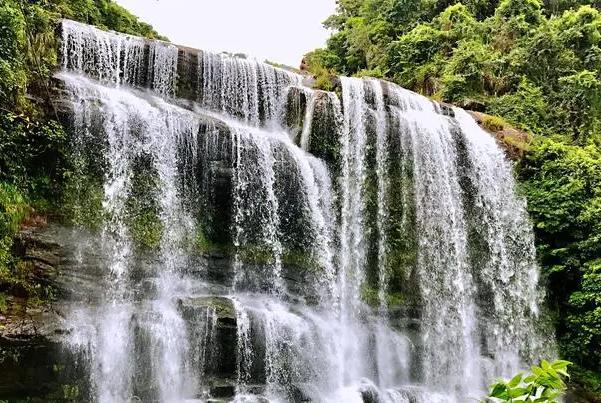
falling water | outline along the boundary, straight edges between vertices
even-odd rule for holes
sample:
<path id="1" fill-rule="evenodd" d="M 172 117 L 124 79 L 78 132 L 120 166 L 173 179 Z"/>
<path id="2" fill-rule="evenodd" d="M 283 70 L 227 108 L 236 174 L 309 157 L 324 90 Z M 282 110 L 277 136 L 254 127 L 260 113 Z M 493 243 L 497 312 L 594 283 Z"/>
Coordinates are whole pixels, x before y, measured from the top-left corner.
<path id="1" fill-rule="evenodd" d="M 419 238 L 418 271 L 421 295 L 424 301 L 422 316 L 422 326 L 424 375 L 426 382 L 454 388 L 464 384 L 479 385 L 479 381 L 467 378 L 479 375 L 475 361 L 478 356 L 475 329 L 474 283 L 468 267 L 467 244 L 467 226 L 462 203 L 452 124 L 447 117 L 429 112 L 412 110 L 406 117 L 407 130 L 411 138 L 414 160 L 414 174 L 418 179 L 415 185 L 417 220 Z M 447 354 L 440 354 L 446 348 Z"/>
<path id="2" fill-rule="evenodd" d="M 442 106 L 397 86 L 374 79 L 341 78 L 341 95 L 302 87 L 303 76 L 245 58 L 205 52 L 197 53 L 194 102 L 178 102 L 178 53 L 187 52 L 170 44 L 102 31 L 66 20 L 62 29 L 62 72 L 57 74 L 70 105 L 79 204 L 98 193 L 100 256 L 94 267 L 100 283 L 68 316 L 71 332 L 66 344 L 83 355 L 90 375 L 88 401 L 175 401 L 221 399 L 236 401 L 457 402 L 480 396 L 495 376 L 508 376 L 538 358 L 545 347 L 534 325 L 539 319 L 538 271 L 535 262 L 532 234 L 522 201 L 516 194 L 511 168 L 497 144 L 465 111 Z M 140 231 L 150 238 L 151 247 L 138 245 Z M 290 114 L 297 131 L 282 127 Z M 96 252 L 82 247 L 82 254 Z"/>
<path id="3" fill-rule="evenodd" d="M 378 297 L 380 305 L 381 314 L 385 314 L 387 306 L 386 295 L 388 284 L 387 263 L 386 259 L 387 251 L 387 237 L 385 228 L 385 224 L 388 220 L 387 197 L 389 187 L 387 170 L 387 155 L 388 151 L 387 132 L 387 117 L 384 103 L 382 87 L 381 83 L 376 80 L 370 80 L 369 83 L 372 91 L 375 104 L 376 132 L 376 173 L 378 181 L 377 202 L 377 219 L 378 241 L 378 259 L 377 261 L 379 269 L 378 284 L 379 292 Z"/>
<path id="4" fill-rule="evenodd" d="M 102 31 L 94 27 L 69 20 L 62 20 L 62 47 L 61 51 L 63 68 L 93 77 L 104 83 L 119 85 L 146 86 L 163 95 L 174 95 L 178 51 L 176 47 L 167 43 L 156 41 L 150 42 L 138 37 Z"/>
<path id="5" fill-rule="evenodd" d="M 341 290 L 341 306 L 344 316 L 354 316 L 361 307 L 360 294 L 365 275 L 364 269 L 366 258 L 366 247 L 364 237 L 364 188 L 366 177 L 364 158 L 364 152 L 366 145 L 365 110 L 365 97 L 363 81 L 342 77 L 344 118 L 343 131 L 341 138 L 342 170 L 341 198 L 340 253 L 339 271 Z"/>
<path id="6" fill-rule="evenodd" d="M 199 62 L 200 103 L 210 109 L 221 111 L 240 119 L 254 126 L 277 119 L 281 111 L 282 99 L 285 94 L 285 89 L 291 85 L 301 84 L 302 76 L 249 59 L 222 54 L 216 54 L 208 52 L 202 52 Z"/>
<path id="7" fill-rule="evenodd" d="M 235 215 L 235 237 L 234 244 L 239 250 L 242 245 L 265 244 L 269 250 L 271 271 L 255 281 L 266 279 L 272 292 L 280 292 L 283 286 L 281 277 L 282 261 L 282 248 L 279 231 L 280 224 L 279 203 L 275 193 L 275 159 L 270 138 L 260 134 L 255 130 L 243 128 L 234 128 L 234 133 L 236 156 L 236 174 L 234 195 Z M 238 283 L 243 269 L 238 252 L 236 258 L 236 283 Z M 259 239 L 254 239 L 251 232 L 259 228 Z"/>
<path id="8" fill-rule="evenodd" d="M 315 108 L 317 100 L 317 94 L 315 91 L 307 92 L 308 97 L 305 114 L 303 121 L 304 122 L 301 134 L 300 141 L 300 146 L 303 150 L 308 151 L 309 149 L 310 133 L 311 135 L 313 117 L 315 112 Z"/>
<path id="9" fill-rule="evenodd" d="M 132 369 L 128 359 L 132 354 L 134 336 L 127 323 L 137 315 L 151 317 L 151 322 L 140 321 L 151 340 L 152 369 L 163 400 L 170 401 L 177 397 L 177 392 L 183 386 L 172 383 L 182 381 L 183 356 L 186 352 L 185 326 L 172 302 L 179 271 L 185 265 L 186 257 L 181 249 L 182 239 L 191 226 L 181 208 L 177 195 L 176 148 L 181 141 L 180 136 L 189 136 L 193 141 L 198 130 L 198 120 L 190 113 L 176 108 L 159 99 L 145 100 L 125 91 L 104 87 L 83 78 L 65 74 L 59 76 L 72 96 L 76 116 L 96 116 L 103 121 L 101 129 L 107 140 L 106 160 L 108 167 L 104 188 L 103 210 L 108 214 L 101 234 L 107 257 L 111 283 L 108 290 L 107 310 L 97 323 L 100 361 L 93 376 L 99 389 L 99 401 L 111 401 L 124 399 L 132 395 Z M 150 154 L 157 174 L 159 197 L 160 221 L 163 229 L 157 285 L 158 295 L 149 313 L 135 314 L 131 303 L 132 249 L 129 231 L 125 220 L 127 200 L 130 196 L 135 159 Z M 95 131 L 92 121 L 80 118 L 75 118 L 83 125 L 75 128 L 78 135 Z"/>

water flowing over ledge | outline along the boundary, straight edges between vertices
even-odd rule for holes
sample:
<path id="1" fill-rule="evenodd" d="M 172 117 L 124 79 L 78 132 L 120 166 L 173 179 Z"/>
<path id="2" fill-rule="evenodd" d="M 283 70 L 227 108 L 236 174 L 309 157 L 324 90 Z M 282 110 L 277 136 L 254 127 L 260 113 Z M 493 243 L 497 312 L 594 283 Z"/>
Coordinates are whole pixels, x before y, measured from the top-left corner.
<path id="1" fill-rule="evenodd" d="M 303 76 L 254 61 L 208 53 L 100 30 L 64 20 L 62 31 L 61 105 L 72 132 L 72 156 L 76 174 L 71 185 L 76 212 L 84 223 L 89 211 L 99 210 L 94 241 L 74 240 L 74 255 L 81 270 L 92 270 L 83 295 L 73 295 L 64 345 L 80 359 L 86 375 L 79 388 L 85 400 L 106 402 L 135 400 L 168 402 L 190 400 L 277 401 L 458 402 L 480 396 L 493 377 L 507 376 L 552 350 L 538 332 L 540 295 L 531 228 L 521 199 L 517 196 L 510 165 L 495 142 L 465 111 L 442 106 L 395 85 L 374 79 L 341 78 L 341 94 L 317 91 L 303 85 Z"/>

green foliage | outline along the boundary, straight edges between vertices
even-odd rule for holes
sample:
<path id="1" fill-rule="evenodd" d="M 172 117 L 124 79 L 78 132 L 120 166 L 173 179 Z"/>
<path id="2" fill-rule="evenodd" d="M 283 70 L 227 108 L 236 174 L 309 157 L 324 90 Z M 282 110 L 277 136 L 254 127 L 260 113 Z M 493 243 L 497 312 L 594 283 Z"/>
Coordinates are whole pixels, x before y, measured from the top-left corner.
<path id="1" fill-rule="evenodd" d="M 153 29 L 149 24 L 139 21 L 139 19 L 122 7 L 111 0 L 74 0 L 68 1 L 61 0 L 57 1 L 42 1 L 41 7 L 66 18 L 72 19 L 99 27 L 105 29 L 109 29 L 129 34 L 147 37 L 151 39 L 163 39 Z"/>
<path id="2" fill-rule="evenodd" d="M 20 223 L 26 218 L 29 212 L 29 208 L 25 200 L 19 191 L 15 186 L 0 182 L 0 279 L 8 274 L 9 268 L 12 262 L 11 249 L 14 235 L 18 231 Z"/>
<path id="3" fill-rule="evenodd" d="M 332 79 L 330 75 L 326 73 L 325 74 L 321 73 L 322 74 L 318 73 L 316 75 L 316 79 L 314 87 L 321 90 L 327 91 L 331 91 L 334 89 L 334 85 L 332 81 Z"/>
<path id="4" fill-rule="evenodd" d="M 28 303 L 38 304 L 42 301 L 52 297 L 52 289 L 33 280 L 32 265 L 27 262 L 21 262 L 12 255 L 13 238 L 19 230 L 22 223 L 29 217 L 31 210 L 25 198 L 16 186 L 0 182 L 0 313 L 8 311 L 9 305 L 7 295 L 14 293 L 28 297 Z"/>
<path id="5" fill-rule="evenodd" d="M 542 10 L 543 4 L 541 0 L 501 0 L 495 12 L 495 17 L 503 19 L 507 21 L 517 21 L 517 24 L 538 24 L 542 18 Z"/>
<path id="6" fill-rule="evenodd" d="M 588 70 L 584 70 L 576 74 L 560 78 L 559 83 L 559 91 L 558 95 L 561 121 L 565 132 L 571 131 L 574 142 L 585 145 L 588 139 L 601 140 L 601 135 L 599 123 L 599 116 L 601 113 L 601 82 L 597 77 L 597 73 Z"/>
<path id="7" fill-rule="evenodd" d="M 62 126 L 53 120 L 44 120 L 31 118 L 25 114 L 15 114 L 11 112 L 0 111 L 0 180 L 17 184 L 35 201 L 54 198 L 60 193 L 60 184 L 64 162 L 64 154 L 67 138 Z"/>
<path id="8" fill-rule="evenodd" d="M 20 55 L 24 47 L 25 33 L 25 21 L 22 15 L 17 9 L 10 7 L 7 3 L 0 5 L 0 105 L 9 105 L 17 102 L 19 91 L 23 86 L 25 81 L 25 75 L 22 66 L 23 62 Z"/>
<path id="9" fill-rule="evenodd" d="M 373 71 L 405 87 L 446 102 L 469 104 L 474 100 L 485 105 L 490 114 L 499 115 L 519 127 L 544 135 L 561 134 L 581 144 L 601 140 L 599 81 L 601 70 L 601 14 L 597 8 L 600 4 L 576 0 L 533 0 L 469 1 L 465 2 L 428 0 L 415 1 L 385 0 L 353 1 L 339 1 L 337 13 L 326 21 L 325 25 L 336 30 L 327 43 L 327 47 L 313 52 L 320 55 L 320 66 L 345 75 L 363 75 Z"/>
<path id="10" fill-rule="evenodd" d="M 8 308 L 8 302 L 7 304 L 6 296 L 2 293 L 0 291 L 0 314 L 3 314 L 7 312 Z M 1 327 L 0 325 L 0 329 L 1 331 Z"/>
<path id="11" fill-rule="evenodd" d="M 491 391 L 489 397 L 495 401 L 506 402 L 527 402 L 556 403 L 566 389 L 565 379 L 569 378 L 567 367 L 572 364 L 569 361 L 559 360 L 552 363 L 543 360 L 540 366 L 535 366 L 531 367 L 531 373 L 527 374 L 520 373 L 508 381 L 501 380 L 492 385 Z"/>
<path id="12" fill-rule="evenodd" d="M 520 128 L 531 132 L 535 134 L 541 134 L 546 133 L 549 129 L 549 124 L 547 112 L 548 108 L 546 99 L 544 96 L 541 88 L 536 86 L 526 79 L 522 79 L 516 91 L 490 100 L 488 111 L 494 115 L 504 116 L 507 121 Z"/>
<path id="13" fill-rule="evenodd" d="M 332 63 L 327 59 L 333 56 L 323 49 L 320 49 L 305 55 L 304 62 L 309 68 L 310 73 L 314 75 L 316 79 L 314 86 L 316 89 L 320 89 L 326 91 L 332 91 L 334 88 L 333 80 L 334 76 L 331 71 L 326 66 Z"/>
<path id="14" fill-rule="evenodd" d="M 601 150 L 595 146 L 580 147 L 546 139 L 537 142 L 521 164 L 519 173 L 523 182 L 522 188 L 528 200 L 528 208 L 534 222 L 539 256 L 549 288 L 549 298 L 557 314 L 557 333 L 562 354 L 586 370 L 601 372 L 601 191 Z"/>
<path id="15" fill-rule="evenodd" d="M 601 396 L 601 373 L 585 369 L 578 366 L 574 366 L 571 370 L 571 375 L 573 379 L 578 381 L 578 383 L 584 387 L 584 389 L 588 391 L 595 396 Z"/>

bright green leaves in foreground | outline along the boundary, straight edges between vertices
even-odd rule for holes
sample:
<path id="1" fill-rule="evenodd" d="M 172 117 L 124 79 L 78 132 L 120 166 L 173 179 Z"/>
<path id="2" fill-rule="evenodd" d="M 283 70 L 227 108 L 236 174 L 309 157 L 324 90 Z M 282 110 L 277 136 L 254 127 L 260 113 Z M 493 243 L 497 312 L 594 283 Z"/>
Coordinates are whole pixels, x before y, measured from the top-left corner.
<path id="1" fill-rule="evenodd" d="M 567 368 L 571 363 L 568 361 L 559 360 L 552 363 L 543 360 L 540 366 L 532 366 L 530 374 L 524 374 L 520 373 L 508 381 L 499 381 L 493 385 L 489 397 L 496 401 L 507 402 L 533 402 L 550 403 L 557 402 L 559 398 L 566 389 L 565 379 L 569 377 Z"/>

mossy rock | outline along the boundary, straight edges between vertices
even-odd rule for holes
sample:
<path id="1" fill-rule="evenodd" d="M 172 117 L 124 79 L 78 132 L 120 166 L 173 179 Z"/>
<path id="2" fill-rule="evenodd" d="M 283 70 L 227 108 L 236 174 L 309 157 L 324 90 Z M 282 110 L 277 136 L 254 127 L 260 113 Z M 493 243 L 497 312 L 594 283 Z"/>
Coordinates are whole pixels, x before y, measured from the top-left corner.
<path id="1" fill-rule="evenodd" d="M 201 297 L 195 297 L 185 298 L 178 301 L 179 308 L 185 318 L 194 318 L 194 314 L 199 310 L 203 310 L 211 308 L 214 308 L 219 321 L 224 323 L 235 324 L 236 316 L 235 309 L 231 299 L 226 297 L 214 296 L 205 296 Z"/>
<path id="2" fill-rule="evenodd" d="M 486 131 L 496 138 L 498 143 L 503 149 L 509 159 L 516 161 L 521 159 L 528 150 L 533 137 L 526 132 L 513 127 L 501 118 L 496 116 L 488 115 L 484 113 L 472 111 L 468 111 L 478 124 Z"/>

